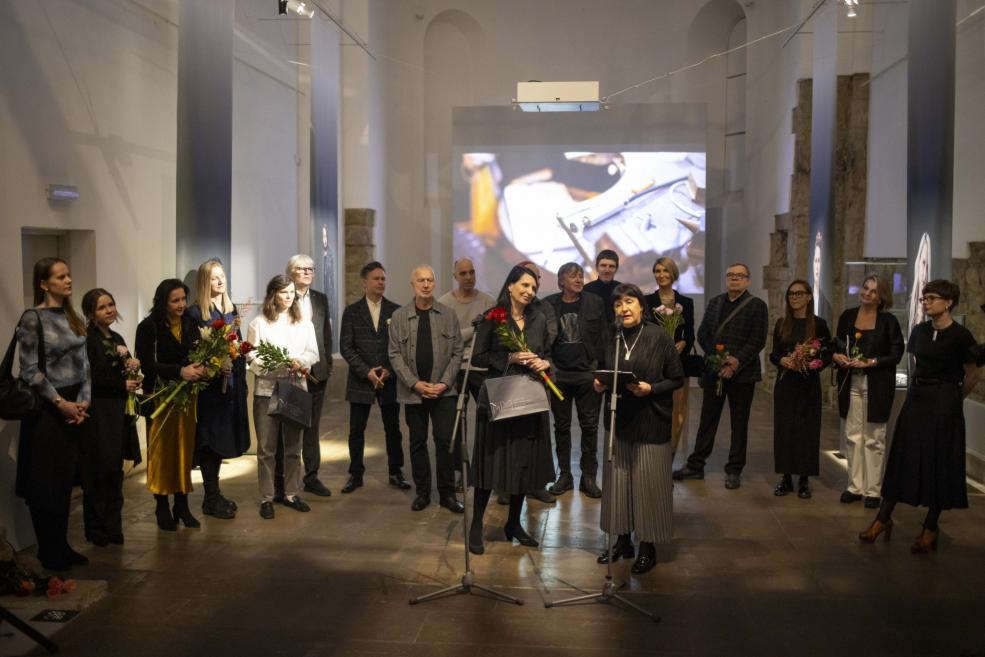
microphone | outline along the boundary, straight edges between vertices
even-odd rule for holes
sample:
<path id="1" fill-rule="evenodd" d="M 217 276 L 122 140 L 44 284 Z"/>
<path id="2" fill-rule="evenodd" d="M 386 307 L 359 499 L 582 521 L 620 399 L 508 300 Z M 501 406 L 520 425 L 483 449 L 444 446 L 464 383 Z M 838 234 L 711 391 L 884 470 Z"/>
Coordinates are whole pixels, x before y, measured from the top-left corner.
<path id="1" fill-rule="evenodd" d="M 623 328 L 623 321 L 621 317 L 617 317 L 613 322 L 613 328 L 614 330 L 618 330 Z"/>

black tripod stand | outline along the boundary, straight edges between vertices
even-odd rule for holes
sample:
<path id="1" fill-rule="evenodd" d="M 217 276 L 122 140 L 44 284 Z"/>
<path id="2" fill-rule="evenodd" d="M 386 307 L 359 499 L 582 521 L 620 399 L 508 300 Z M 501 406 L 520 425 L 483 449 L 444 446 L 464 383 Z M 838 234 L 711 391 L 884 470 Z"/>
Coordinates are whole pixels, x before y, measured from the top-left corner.
<path id="1" fill-rule="evenodd" d="M 459 583 L 412 599 L 408 603 L 412 605 L 458 594 L 475 594 L 478 590 L 490 597 L 519 605 L 523 604 L 522 600 L 479 584 L 475 584 L 475 577 L 471 567 L 471 556 L 468 547 L 468 537 L 470 525 L 470 509 L 467 500 L 468 482 L 468 474 L 470 462 L 467 435 L 467 419 L 468 381 L 471 368 L 471 359 L 466 364 L 460 391 L 457 400 L 455 424 L 449 451 L 454 451 L 456 436 L 461 438 L 459 447 L 461 459 L 464 509 L 463 520 L 463 538 L 465 562 L 465 571 Z"/>
<path id="2" fill-rule="evenodd" d="M 614 512 L 615 504 L 610 501 L 609 506 L 609 517 L 607 537 L 607 564 L 606 573 L 601 591 L 597 593 L 582 595 L 554 601 L 545 601 L 545 608 L 571 605 L 594 601 L 611 604 L 619 601 L 628 608 L 648 617 L 655 622 L 660 622 L 661 618 L 630 601 L 617 592 L 626 584 L 615 585 L 612 574 L 613 528 L 615 524 Z M 620 358 L 620 341 L 621 331 L 617 331 L 615 339 L 613 377 L 610 400 L 609 440 L 606 451 L 606 461 L 609 465 L 609 472 L 613 471 L 613 454 L 616 437 L 616 420 L 618 381 Z M 611 481 L 606 483 L 611 485 Z"/>

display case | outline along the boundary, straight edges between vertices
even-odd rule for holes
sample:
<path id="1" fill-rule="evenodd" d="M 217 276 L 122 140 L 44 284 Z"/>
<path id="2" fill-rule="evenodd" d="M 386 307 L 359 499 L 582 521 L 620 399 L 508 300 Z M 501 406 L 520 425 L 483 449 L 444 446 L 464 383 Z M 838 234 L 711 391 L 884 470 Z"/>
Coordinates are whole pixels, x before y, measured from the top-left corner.
<path id="1" fill-rule="evenodd" d="M 893 295 L 893 304 L 889 312 L 895 316 L 899 322 L 905 340 L 909 337 L 908 307 L 910 296 L 909 281 L 907 275 L 907 261 L 902 259 L 873 259 L 861 261 L 845 262 L 844 279 L 846 283 L 845 289 L 844 308 L 850 308 L 858 305 L 858 294 L 865 277 L 870 274 L 877 274 L 890 282 Z M 896 369 L 896 388 L 906 388 L 908 379 L 908 359 L 904 355 Z"/>

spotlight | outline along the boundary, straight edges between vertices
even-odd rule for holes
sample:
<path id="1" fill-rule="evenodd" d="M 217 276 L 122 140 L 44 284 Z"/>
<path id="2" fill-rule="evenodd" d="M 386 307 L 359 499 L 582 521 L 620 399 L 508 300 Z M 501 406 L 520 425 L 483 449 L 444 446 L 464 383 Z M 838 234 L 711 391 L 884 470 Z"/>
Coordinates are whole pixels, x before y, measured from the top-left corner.
<path id="1" fill-rule="evenodd" d="M 314 10 L 308 8 L 304 1 L 297 0 L 278 0 L 278 13 L 283 16 L 289 12 L 293 12 L 300 16 L 303 16 L 310 19 L 314 17 Z"/>

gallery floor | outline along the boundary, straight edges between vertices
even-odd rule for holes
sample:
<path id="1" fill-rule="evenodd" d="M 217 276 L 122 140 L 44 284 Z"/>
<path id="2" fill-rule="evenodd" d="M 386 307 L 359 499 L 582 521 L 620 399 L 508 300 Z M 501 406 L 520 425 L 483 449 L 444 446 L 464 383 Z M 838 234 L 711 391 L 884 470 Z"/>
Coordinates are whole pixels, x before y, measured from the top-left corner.
<path id="1" fill-rule="evenodd" d="M 366 486 L 351 495 L 339 495 L 348 462 L 345 440 L 347 405 L 338 400 L 328 404 L 323 422 L 323 480 L 334 490 L 331 498 L 308 497 L 313 510 L 305 515 L 281 506 L 272 522 L 257 516 L 254 459 L 245 456 L 224 466 L 223 492 L 240 503 L 240 515 L 232 522 L 205 518 L 201 529 L 164 533 L 155 528 L 152 500 L 138 475 L 127 480 L 126 546 L 85 549 L 93 563 L 72 575 L 109 580 L 109 595 L 55 635 L 63 654 L 76 656 L 395 657 L 589 657 L 679 655 L 985 655 L 985 499 L 974 490 L 969 511 L 944 513 L 939 553 L 917 558 L 908 551 L 923 514 L 908 507 L 897 511 L 898 529 L 891 542 L 860 546 L 855 537 L 874 514 L 858 505 L 839 505 L 844 467 L 826 451 L 813 499 L 774 498 L 769 395 L 758 394 L 754 409 L 749 464 L 739 491 L 725 491 L 721 471 L 728 438 L 726 418 L 705 479 L 674 486 L 674 539 L 655 570 L 642 577 L 630 576 L 629 563 L 620 562 L 614 571 L 632 600 L 663 617 L 658 625 L 615 607 L 598 605 L 545 609 L 545 601 L 599 590 L 605 570 L 594 559 L 603 539 L 598 529 L 599 502 L 569 492 L 552 507 L 532 500 L 525 511 L 525 525 L 542 544 L 538 550 L 509 545 L 501 534 L 506 509 L 492 504 L 486 523 L 486 555 L 473 559 L 477 580 L 523 599 L 523 607 L 465 595 L 411 607 L 407 600 L 459 580 L 463 562 L 460 518 L 435 505 L 420 513 L 410 511 L 411 493 L 387 488 L 381 424 L 375 411 L 371 422 Z M 837 417 L 826 416 L 823 449 L 837 448 Z M 82 545 L 80 512 L 73 514 L 74 544 Z M 699 409 L 692 403 L 692 436 Z M 197 515 L 201 490 L 192 497 Z"/>

